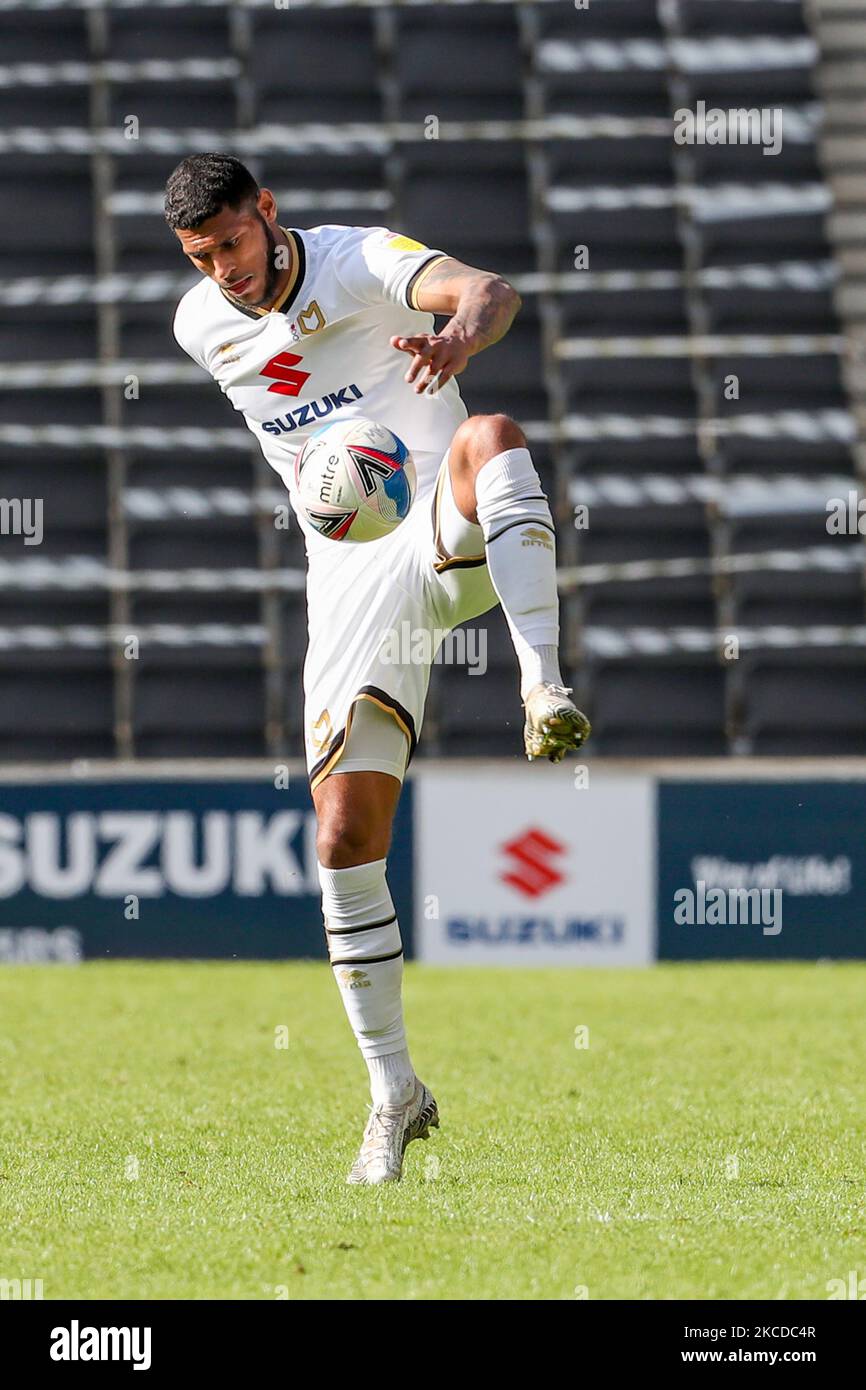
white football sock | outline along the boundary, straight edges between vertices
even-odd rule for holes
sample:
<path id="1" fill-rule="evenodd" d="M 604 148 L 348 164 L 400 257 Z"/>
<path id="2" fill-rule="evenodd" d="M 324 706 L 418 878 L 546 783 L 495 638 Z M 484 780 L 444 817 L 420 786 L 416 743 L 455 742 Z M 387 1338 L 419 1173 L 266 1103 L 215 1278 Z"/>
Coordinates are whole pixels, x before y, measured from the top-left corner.
<path id="1" fill-rule="evenodd" d="M 415 1075 L 407 1047 L 398 1052 L 380 1057 L 374 1056 L 366 1058 L 371 1082 L 371 1098 L 374 1105 L 383 1104 L 405 1104 L 413 1097 L 415 1086 Z"/>
<path id="2" fill-rule="evenodd" d="M 521 677 L 521 698 L 523 699 L 534 686 L 543 681 L 562 686 L 563 680 L 560 669 L 558 647 L 554 645 L 529 646 L 518 633 L 512 634 L 520 665 Z"/>
<path id="3" fill-rule="evenodd" d="M 476 475 L 475 486 L 477 515 L 484 534 L 488 569 L 510 631 L 521 671 L 521 699 L 541 680 L 563 684 L 558 657 L 559 624 L 554 524 L 549 506 L 528 448 L 520 447 L 504 451 L 485 463 Z"/>
<path id="4" fill-rule="evenodd" d="M 386 881 L 386 861 L 382 859 L 354 867 L 333 870 L 318 864 L 329 956 L 351 1026 L 368 1067 L 373 1103 L 405 1103 L 413 1095 L 415 1078 L 406 1043 L 401 994 L 403 964 L 402 943 L 396 914 Z"/>

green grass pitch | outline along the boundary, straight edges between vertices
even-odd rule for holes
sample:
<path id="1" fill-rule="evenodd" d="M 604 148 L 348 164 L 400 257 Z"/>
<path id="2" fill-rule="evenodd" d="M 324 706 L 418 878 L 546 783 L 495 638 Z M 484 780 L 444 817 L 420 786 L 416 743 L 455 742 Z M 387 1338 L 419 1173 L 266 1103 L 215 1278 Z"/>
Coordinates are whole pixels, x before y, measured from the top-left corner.
<path id="1" fill-rule="evenodd" d="M 437 969 L 408 965 L 405 992 L 413 1060 L 439 1100 L 442 1128 L 407 1151 L 402 1184 L 367 1190 L 344 1184 L 366 1120 L 366 1076 L 328 967 L 312 963 L 115 963 L 77 967 L 10 967 L 0 972 L 0 1278 L 42 1278 L 45 1298 L 442 1299 L 825 1299 L 828 1280 L 866 1275 L 866 1035 L 862 1026 L 866 966 L 858 964 L 669 964 L 642 971 Z"/>

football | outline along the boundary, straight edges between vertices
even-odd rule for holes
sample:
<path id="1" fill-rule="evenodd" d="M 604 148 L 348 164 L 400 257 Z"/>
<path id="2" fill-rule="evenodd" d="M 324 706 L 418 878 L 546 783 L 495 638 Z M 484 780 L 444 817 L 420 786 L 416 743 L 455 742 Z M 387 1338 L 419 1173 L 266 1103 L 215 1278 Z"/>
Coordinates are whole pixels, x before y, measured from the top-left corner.
<path id="1" fill-rule="evenodd" d="M 363 417 L 325 425 L 308 439 L 296 457 L 295 476 L 302 514 L 320 534 L 334 541 L 366 542 L 386 536 L 401 523 L 409 512 L 416 491 L 416 470 L 410 451 L 404 443 L 385 426 Z"/>

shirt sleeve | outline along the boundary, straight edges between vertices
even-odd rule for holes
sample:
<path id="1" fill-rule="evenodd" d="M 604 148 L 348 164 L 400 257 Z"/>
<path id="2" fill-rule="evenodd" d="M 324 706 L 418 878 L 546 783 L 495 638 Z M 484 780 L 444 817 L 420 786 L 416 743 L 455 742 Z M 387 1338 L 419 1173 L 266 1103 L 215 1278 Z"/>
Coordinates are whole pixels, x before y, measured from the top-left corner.
<path id="1" fill-rule="evenodd" d="M 430 248 L 417 241 L 383 227 L 351 228 L 335 250 L 337 275 L 346 290 L 363 303 L 372 304 L 385 301 L 417 310 L 415 295 L 421 280 L 437 261 L 448 258 L 446 252 Z"/>
<path id="2" fill-rule="evenodd" d="M 173 322 L 173 332 L 175 339 L 184 352 L 204 370 L 208 370 L 206 363 L 189 339 L 186 307 L 182 299 L 176 310 Z"/>

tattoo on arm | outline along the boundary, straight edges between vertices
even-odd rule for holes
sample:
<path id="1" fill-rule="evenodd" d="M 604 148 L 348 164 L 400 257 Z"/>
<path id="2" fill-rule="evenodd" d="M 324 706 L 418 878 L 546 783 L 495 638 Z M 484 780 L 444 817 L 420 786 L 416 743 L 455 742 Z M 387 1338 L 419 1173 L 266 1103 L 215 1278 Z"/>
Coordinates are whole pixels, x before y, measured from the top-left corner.
<path id="1" fill-rule="evenodd" d="M 466 265 L 452 258 L 443 258 L 422 275 L 415 298 L 416 304 L 425 299 L 431 312 L 451 312 L 452 316 L 442 332 L 452 325 L 467 342 L 473 354 L 495 343 L 506 334 L 521 305 L 520 296 L 507 281 L 497 274 Z"/>
<path id="2" fill-rule="evenodd" d="M 425 290 L 434 287 L 448 286 L 453 289 L 458 283 L 462 288 L 463 284 L 482 273 L 450 258 L 444 258 L 433 265 L 424 277 L 423 284 Z"/>
<path id="3" fill-rule="evenodd" d="M 521 305 L 520 297 L 506 281 L 496 277 L 477 277 L 468 283 L 460 296 L 459 305 L 452 321 L 460 326 L 464 336 L 477 342 L 476 352 L 498 341 L 507 333 Z"/>

